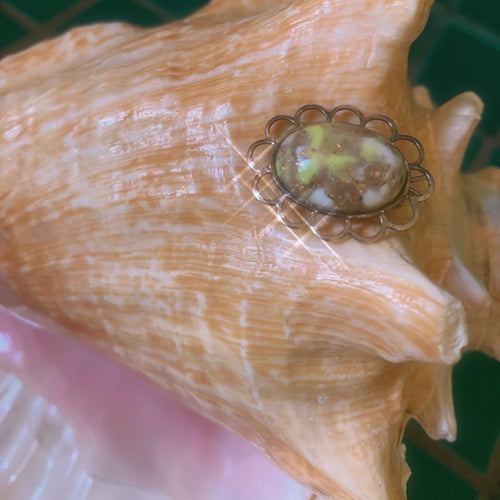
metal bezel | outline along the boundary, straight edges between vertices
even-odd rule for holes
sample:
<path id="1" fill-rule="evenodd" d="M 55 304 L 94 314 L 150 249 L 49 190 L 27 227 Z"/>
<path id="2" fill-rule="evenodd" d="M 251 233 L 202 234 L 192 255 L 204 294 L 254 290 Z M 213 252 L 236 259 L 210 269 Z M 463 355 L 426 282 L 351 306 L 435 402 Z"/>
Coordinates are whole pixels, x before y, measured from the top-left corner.
<path id="1" fill-rule="evenodd" d="M 360 241 L 371 242 L 380 240 L 388 229 L 399 231 L 407 230 L 417 222 L 419 213 L 417 203 L 427 200 L 434 190 L 434 181 L 432 176 L 421 164 L 424 159 L 424 148 L 418 139 L 409 135 L 399 134 L 395 122 L 385 115 L 377 114 L 366 116 L 356 107 L 349 105 L 342 105 L 335 107 L 330 111 L 317 104 L 308 104 L 298 109 L 294 116 L 284 115 L 276 115 L 269 120 L 265 127 L 265 137 L 251 144 L 247 154 L 247 162 L 256 172 L 252 187 L 253 195 L 262 203 L 273 206 L 280 220 L 290 228 L 310 227 L 315 234 L 324 240 L 335 241 L 349 235 Z M 387 204 L 372 211 L 359 213 L 347 213 L 340 211 L 325 211 L 315 210 L 295 198 L 282 184 L 274 171 L 275 159 L 278 149 L 285 139 L 298 130 L 315 123 L 341 123 L 366 128 L 370 134 L 381 137 L 399 151 L 404 159 L 407 173 L 406 183 L 398 197 Z M 353 229 L 353 221 L 378 217 L 380 228 L 376 233 L 368 236 L 360 234 Z M 309 210 L 308 216 L 299 222 L 289 220 L 284 213 L 283 203 L 288 200 Z M 318 216 L 333 217 L 343 221 L 344 225 L 342 230 L 332 234 L 324 234 L 318 227 Z M 403 223 L 394 223 L 386 216 L 387 212 L 401 205 L 407 199 L 412 213 L 410 219 Z M 259 190 L 259 181 L 268 174 L 282 194 L 274 198 L 266 198 Z M 254 157 L 256 150 L 265 144 L 272 148 L 269 161 L 263 168 L 257 168 Z M 417 161 L 409 162 L 405 155 L 397 145 L 397 141 L 408 141 L 414 145 L 417 151 Z M 385 136 L 365 126 L 372 121 L 381 121 L 389 127 L 390 137 Z M 275 138 L 272 130 L 273 126 L 281 121 L 290 125 Z M 303 115 L 311 111 L 319 112 L 323 119 L 302 121 Z M 344 112 L 352 113 L 357 119 L 358 124 L 335 117 Z M 427 181 L 427 187 L 422 194 L 412 184 Z M 412 172 L 418 172 L 417 176 L 412 176 Z"/>

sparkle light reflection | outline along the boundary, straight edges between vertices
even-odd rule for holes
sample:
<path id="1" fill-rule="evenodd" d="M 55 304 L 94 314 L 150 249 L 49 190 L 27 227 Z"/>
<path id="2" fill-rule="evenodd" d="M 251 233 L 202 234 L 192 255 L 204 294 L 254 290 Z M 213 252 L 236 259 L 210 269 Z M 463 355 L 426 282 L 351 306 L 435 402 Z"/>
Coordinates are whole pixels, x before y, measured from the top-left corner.
<path id="1" fill-rule="evenodd" d="M 294 230 L 282 225 L 277 216 L 275 210 L 270 206 L 265 207 L 274 215 L 274 222 L 263 228 L 259 235 L 259 237 L 267 232 L 275 226 L 278 225 L 285 228 L 295 238 L 296 242 L 288 251 L 289 253 L 295 248 L 300 246 L 306 250 L 310 255 L 314 255 L 309 247 L 304 242 L 308 235 L 304 233 L 302 236 L 298 236 Z M 240 181 L 247 188 L 249 196 L 247 200 L 243 203 L 239 209 L 233 213 L 224 221 L 223 225 L 228 224 L 231 220 L 242 212 L 246 208 L 249 203 L 253 203 L 255 200 L 252 190 L 251 184 L 243 179 L 245 171 L 243 170 L 232 179 L 233 184 Z M 243 164 L 245 164 L 249 167 L 247 160 L 247 155 L 236 145 L 235 145 L 226 132 L 223 132 L 218 125 L 217 130 L 226 142 L 241 159 Z M 342 262 L 337 252 L 332 247 L 331 243 L 323 240 L 320 240 L 323 246 L 328 250 L 331 255 L 337 259 L 338 263 Z"/>

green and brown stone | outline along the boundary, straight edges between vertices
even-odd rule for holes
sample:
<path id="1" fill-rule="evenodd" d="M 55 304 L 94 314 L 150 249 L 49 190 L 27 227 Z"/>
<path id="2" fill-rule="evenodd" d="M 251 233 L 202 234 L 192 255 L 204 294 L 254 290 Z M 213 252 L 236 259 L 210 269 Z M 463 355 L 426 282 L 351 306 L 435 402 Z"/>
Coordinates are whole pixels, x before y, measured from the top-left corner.
<path id="1" fill-rule="evenodd" d="M 408 175 L 407 162 L 399 150 L 384 137 L 364 127 L 345 123 L 320 122 L 308 125 L 294 131 L 285 137 L 278 146 L 272 163 L 272 172 L 277 184 L 298 203 L 312 210 L 330 214 L 353 215 L 376 212 L 399 198 L 407 185 Z"/>

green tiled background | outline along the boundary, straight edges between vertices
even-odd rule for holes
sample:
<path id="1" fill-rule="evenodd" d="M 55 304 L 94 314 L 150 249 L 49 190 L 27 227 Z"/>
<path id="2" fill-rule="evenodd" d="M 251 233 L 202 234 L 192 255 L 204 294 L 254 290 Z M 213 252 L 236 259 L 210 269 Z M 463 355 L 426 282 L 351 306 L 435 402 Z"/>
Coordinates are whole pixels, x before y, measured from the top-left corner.
<path id="1" fill-rule="evenodd" d="M 500 165 L 500 0 L 437 0 L 425 30 L 412 47 L 409 72 L 412 82 L 424 84 L 429 88 L 436 103 L 441 104 L 461 91 L 474 90 L 485 102 L 484 117 L 468 148 L 462 169 L 472 171 L 488 164 Z M 406 433 L 407 456 L 413 472 L 408 485 L 409 500 L 500 500 L 500 364 L 478 353 L 468 353 L 454 369 L 454 393 L 459 432 L 456 443 L 436 442 L 429 439 L 417 424 L 411 422 Z M 167 22 L 185 15 L 204 4 L 205 0 L 10 0 L 0 2 L 0 55 L 19 50 L 37 41 L 81 24 L 100 21 L 123 20 L 147 26 Z"/>

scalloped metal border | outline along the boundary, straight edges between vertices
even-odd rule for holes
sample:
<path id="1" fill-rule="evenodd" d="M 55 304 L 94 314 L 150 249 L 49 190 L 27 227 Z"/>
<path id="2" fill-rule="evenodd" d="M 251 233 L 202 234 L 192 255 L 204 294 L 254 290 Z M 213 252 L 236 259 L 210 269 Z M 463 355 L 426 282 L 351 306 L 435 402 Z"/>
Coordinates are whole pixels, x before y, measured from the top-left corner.
<path id="1" fill-rule="evenodd" d="M 284 115 L 277 115 L 268 120 L 264 130 L 265 137 L 252 143 L 247 152 L 247 163 L 256 173 L 252 186 L 254 197 L 260 202 L 273 207 L 280 221 L 290 228 L 295 229 L 306 227 L 310 227 L 314 234 L 326 241 L 338 241 L 348 236 L 362 242 L 376 242 L 383 238 L 388 228 L 395 231 L 406 231 L 415 225 L 419 216 L 419 212 L 417 204 L 426 200 L 431 196 L 434 190 L 434 180 L 431 174 L 421 165 L 425 157 L 424 149 L 419 140 L 412 136 L 399 134 L 395 122 L 388 116 L 377 114 L 365 116 L 356 106 L 346 105 L 339 105 L 329 111 L 322 106 L 315 104 L 308 104 L 299 108 L 294 116 Z M 417 151 L 417 160 L 410 163 L 405 156 L 409 171 L 408 182 L 400 196 L 386 205 L 374 211 L 356 215 L 326 214 L 319 211 L 309 210 L 308 216 L 298 221 L 293 221 L 286 217 L 283 206 L 287 199 L 297 206 L 301 205 L 279 185 L 272 173 L 272 164 L 277 148 L 288 135 L 310 123 L 319 122 L 322 120 L 302 121 L 303 115 L 311 110 L 320 114 L 325 122 L 334 123 L 349 123 L 363 127 L 374 121 L 381 121 L 389 127 L 390 137 L 381 136 L 393 145 L 400 141 L 407 141 L 412 143 Z M 368 235 L 357 232 L 352 223 L 361 219 L 372 218 L 378 216 L 380 226 L 376 232 Z M 392 222 L 386 214 L 392 209 L 400 206 L 407 201 L 412 214 L 408 221 L 401 223 Z M 271 176 L 274 183 L 282 193 L 274 198 L 268 198 L 258 190 L 261 179 L 266 176 Z M 319 227 L 318 216 L 334 218 L 342 224 L 340 230 L 328 233 L 324 233 Z M 258 150 L 263 146 L 271 147 L 270 161 L 262 168 L 257 168 L 255 156 Z M 344 112 L 350 112 L 358 119 L 358 123 L 353 123 L 342 120 L 335 120 L 335 116 Z M 276 137 L 272 132 L 273 126 L 280 122 L 285 122 L 290 125 Z M 427 181 L 427 188 L 422 192 L 418 191 L 414 185 L 423 181 Z"/>

